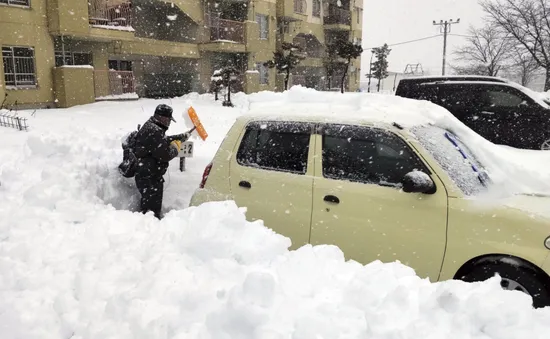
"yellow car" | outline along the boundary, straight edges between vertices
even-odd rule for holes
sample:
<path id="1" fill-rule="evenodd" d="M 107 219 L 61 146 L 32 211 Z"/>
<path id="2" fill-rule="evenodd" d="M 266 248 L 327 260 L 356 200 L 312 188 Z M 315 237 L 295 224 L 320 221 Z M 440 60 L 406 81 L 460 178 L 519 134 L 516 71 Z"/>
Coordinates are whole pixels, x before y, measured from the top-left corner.
<path id="1" fill-rule="evenodd" d="M 247 219 L 251 221 L 262 219 L 267 227 L 292 239 L 292 250 L 307 244 L 330 244 L 338 246 L 347 258 L 366 264 L 375 260 L 386 262 L 399 261 L 413 268 L 419 276 L 434 281 L 459 279 L 470 282 L 486 280 L 497 273 L 501 276 L 503 288 L 525 292 L 531 296 L 535 307 L 550 305 L 550 217 L 529 212 L 529 208 L 544 201 L 549 206 L 550 199 L 524 195 L 519 195 L 512 199 L 513 204 L 489 204 L 475 198 L 492 186 L 489 176 L 470 150 L 453 134 L 439 127 L 426 125 L 404 128 L 397 124 L 388 124 L 347 118 L 330 118 L 326 116 L 274 116 L 248 115 L 237 119 L 204 173 L 202 182 L 192 198 L 191 207 L 210 201 L 234 200 L 239 206 L 247 208 Z"/>

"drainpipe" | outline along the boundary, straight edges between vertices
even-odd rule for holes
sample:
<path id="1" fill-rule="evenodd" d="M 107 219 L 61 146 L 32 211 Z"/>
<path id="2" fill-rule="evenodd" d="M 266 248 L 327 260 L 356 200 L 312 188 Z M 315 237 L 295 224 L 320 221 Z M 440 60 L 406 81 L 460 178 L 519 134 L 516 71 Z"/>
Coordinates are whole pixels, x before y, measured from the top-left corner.
<path id="1" fill-rule="evenodd" d="M 65 36 L 61 35 L 61 39 L 62 55 L 62 65 L 65 65 L 65 52 L 64 37 Z"/>

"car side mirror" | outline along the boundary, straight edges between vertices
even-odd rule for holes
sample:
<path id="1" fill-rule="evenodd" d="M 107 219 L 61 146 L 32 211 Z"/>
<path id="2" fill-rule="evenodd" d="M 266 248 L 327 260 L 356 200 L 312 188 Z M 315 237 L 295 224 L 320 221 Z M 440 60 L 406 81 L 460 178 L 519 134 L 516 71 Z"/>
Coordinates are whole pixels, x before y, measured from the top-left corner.
<path id="1" fill-rule="evenodd" d="M 428 174 L 421 171 L 416 171 L 416 170 L 406 174 L 401 182 L 403 191 L 407 193 L 421 193 L 432 194 L 436 192 L 436 188 L 435 184 Z"/>

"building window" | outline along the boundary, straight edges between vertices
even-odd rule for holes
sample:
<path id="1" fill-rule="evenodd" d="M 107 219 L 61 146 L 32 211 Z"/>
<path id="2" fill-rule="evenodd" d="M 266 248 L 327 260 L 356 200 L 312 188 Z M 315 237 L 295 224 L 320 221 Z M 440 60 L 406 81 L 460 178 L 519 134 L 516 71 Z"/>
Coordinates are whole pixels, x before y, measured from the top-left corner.
<path id="1" fill-rule="evenodd" d="M 278 28 L 279 34 L 286 34 L 290 33 L 290 26 L 288 22 L 284 21 L 279 21 L 278 24 Z"/>
<path id="2" fill-rule="evenodd" d="M 0 0 L 0 4 L 14 5 L 19 6 L 24 6 L 29 7 L 30 5 L 30 0 Z"/>
<path id="3" fill-rule="evenodd" d="M 263 40 L 267 40 L 268 38 L 269 27 L 268 20 L 268 16 L 260 14 L 256 14 L 256 21 L 259 25 L 259 38 Z"/>
<path id="4" fill-rule="evenodd" d="M 361 23 L 362 11 L 364 10 L 357 8 L 357 24 L 360 24 Z"/>
<path id="5" fill-rule="evenodd" d="M 120 60 L 109 60 L 108 62 L 108 66 L 110 70 L 121 71 L 132 71 L 132 61 Z"/>
<path id="6" fill-rule="evenodd" d="M 312 16 L 320 18 L 321 16 L 321 0 L 313 0 L 312 7 Z"/>
<path id="7" fill-rule="evenodd" d="M 6 86 L 16 87 L 35 86 L 36 84 L 35 60 L 34 49 L 29 47 L 4 47 L 2 49 L 2 53 L 4 72 L 4 78 Z"/>
<path id="8" fill-rule="evenodd" d="M 259 84 L 262 85 L 268 85 L 269 83 L 269 68 L 262 63 L 261 62 L 256 64 L 257 69 L 259 72 L 260 77 L 259 80 Z"/>
<path id="9" fill-rule="evenodd" d="M 93 65 L 92 61 L 92 57 L 91 53 L 71 52 L 65 51 L 65 62 L 63 63 L 63 51 L 55 51 L 55 64 L 57 68 L 63 65 Z"/>

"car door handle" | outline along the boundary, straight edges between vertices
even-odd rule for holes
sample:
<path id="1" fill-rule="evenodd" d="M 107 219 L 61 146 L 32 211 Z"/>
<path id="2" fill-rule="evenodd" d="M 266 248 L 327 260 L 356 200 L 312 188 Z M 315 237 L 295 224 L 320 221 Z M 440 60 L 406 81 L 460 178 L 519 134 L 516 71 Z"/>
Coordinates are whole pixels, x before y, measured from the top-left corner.
<path id="1" fill-rule="evenodd" d="M 240 187 L 247 188 L 251 188 L 251 186 L 250 182 L 246 181 L 240 181 L 239 184 Z"/>
<path id="2" fill-rule="evenodd" d="M 496 114 L 494 112 L 486 111 L 482 111 L 479 113 L 487 115 L 492 115 Z"/>
<path id="3" fill-rule="evenodd" d="M 324 197 L 324 201 L 332 203 L 339 204 L 340 201 L 339 198 L 333 195 L 328 195 Z"/>

